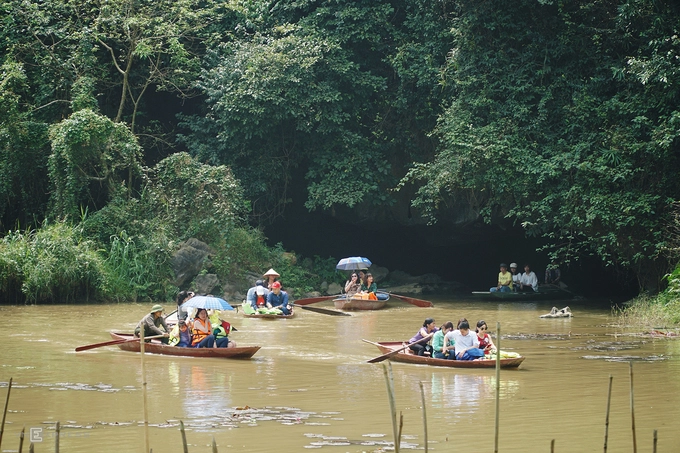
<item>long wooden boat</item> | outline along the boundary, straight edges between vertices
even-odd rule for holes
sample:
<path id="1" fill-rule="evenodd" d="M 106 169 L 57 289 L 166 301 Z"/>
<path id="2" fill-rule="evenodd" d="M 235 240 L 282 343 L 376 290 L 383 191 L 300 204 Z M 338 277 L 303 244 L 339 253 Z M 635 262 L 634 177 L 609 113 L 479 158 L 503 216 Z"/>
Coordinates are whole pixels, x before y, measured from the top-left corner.
<path id="1" fill-rule="evenodd" d="M 243 312 L 243 316 L 247 318 L 251 318 L 274 319 L 286 319 L 295 317 L 295 312 L 293 311 L 290 315 L 286 315 L 282 313 L 280 314 L 276 314 L 254 313 L 246 313 L 245 308 L 246 302 L 242 303 Z"/>
<path id="2" fill-rule="evenodd" d="M 203 348 L 181 347 L 166 345 L 157 340 L 152 340 L 149 342 L 145 343 L 145 352 L 148 353 L 188 357 L 213 357 L 217 358 L 250 359 L 260 348 L 260 346 L 252 346 L 228 348 Z M 116 345 L 121 349 L 125 351 L 136 352 L 140 352 L 140 341 L 129 341 Z M 136 338 L 131 334 L 110 332 L 111 337 L 115 340 L 130 340 Z"/>
<path id="3" fill-rule="evenodd" d="M 415 364 L 421 364 L 435 366 L 458 368 L 494 368 L 496 365 L 496 359 L 467 361 L 461 360 L 440 359 L 424 356 L 420 356 L 413 354 L 409 348 L 408 348 L 388 358 L 392 361 Z M 374 343 L 383 354 L 389 353 L 395 350 L 403 347 L 403 342 L 382 342 Z M 501 358 L 500 363 L 501 368 L 517 368 L 525 360 L 525 356 L 516 358 Z"/>
<path id="4" fill-rule="evenodd" d="M 573 293 L 562 289 L 554 285 L 539 285 L 538 291 L 516 292 L 506 292 L 474 291 L 472 292 L 472 296 L 479 299 L 490 300 L 523 301 L 536 300 L 569 300 L 575 297 Z"/>

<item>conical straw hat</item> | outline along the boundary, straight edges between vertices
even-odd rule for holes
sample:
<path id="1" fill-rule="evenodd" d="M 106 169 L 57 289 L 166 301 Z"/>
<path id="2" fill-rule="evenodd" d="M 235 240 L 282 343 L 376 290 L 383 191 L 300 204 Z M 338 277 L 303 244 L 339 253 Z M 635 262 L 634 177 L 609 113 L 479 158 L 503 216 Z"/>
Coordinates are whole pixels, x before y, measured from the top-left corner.
<path id="1" fill-rule="evenodd" d="M 272 275 L 278 277 L 280 276 L 280 274 L 276 272 L 273 268 L 270 268 L 263 276 L 267 277 L 268 276 Z"/>

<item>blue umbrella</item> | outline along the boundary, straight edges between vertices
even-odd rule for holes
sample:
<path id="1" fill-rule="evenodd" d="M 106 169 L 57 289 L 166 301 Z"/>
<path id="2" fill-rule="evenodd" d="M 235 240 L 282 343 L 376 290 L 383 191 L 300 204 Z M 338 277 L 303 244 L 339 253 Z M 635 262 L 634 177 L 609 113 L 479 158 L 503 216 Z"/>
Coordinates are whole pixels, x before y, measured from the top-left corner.
<path id="1" fill-rule="evenodd" d="M 183 308 L 201 308 L 205 309 L 226 310 L 234 310 L 234 308 L 224 299 L 213 296 L 194 296 L 182 305 Z"/>
<path id="2" fill-rule="evenodd" d="M 336 266 L 336 269 L 341 270 L 354 270 L 367 269 L 373 264 L 368 258 L 362 257 L 348 257 L 340 260 Z"/>

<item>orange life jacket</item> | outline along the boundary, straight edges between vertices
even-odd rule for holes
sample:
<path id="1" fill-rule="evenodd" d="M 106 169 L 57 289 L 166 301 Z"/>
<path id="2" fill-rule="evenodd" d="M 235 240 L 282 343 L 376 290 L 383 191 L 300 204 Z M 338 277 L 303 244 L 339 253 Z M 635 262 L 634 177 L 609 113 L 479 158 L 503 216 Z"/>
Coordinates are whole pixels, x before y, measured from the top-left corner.
<path id="1" fill-rule="evenodd" d="M 192 328 L 192 345 L 196 345 L 205 338 L 212 333 L 212 328 L 209 320 L 207 318 L 204 323 L 200 318 L 195 318 Z M 205 328 L 207 328 L 207 333 L 202 330 L 196 328 L 197 323 L 202 325 Z"/>
<path id="2" fill-rule="evenodd" d="M 257 295 L 256 305 L 259 307 L 262 307 L 266 305 L 266 301 L 264 297 L 264 295 Z"/>

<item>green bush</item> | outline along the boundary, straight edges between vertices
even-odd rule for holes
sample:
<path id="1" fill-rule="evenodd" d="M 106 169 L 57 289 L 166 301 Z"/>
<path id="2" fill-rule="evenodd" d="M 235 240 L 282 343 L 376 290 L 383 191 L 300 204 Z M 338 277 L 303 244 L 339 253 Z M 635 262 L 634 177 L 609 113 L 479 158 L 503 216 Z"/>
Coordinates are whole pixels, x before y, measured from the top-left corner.
<path id="1" fill-rule="evenodd" d="M 10 233 L 3 239 L 0 248 L 1 277 L 0 286 L 4 291 L 9 291 L 20 284 L 22 292 L 27 302 L 71 302 L 77 300 L 87 300 L 100 298 L 105 277 L 102 258 L 97 251 L 94 242 L 83 238 L 81 229 L 62 222 L 53 224 L 44 224 L 41 229 L 24 233 L 16 231 Z"/>

